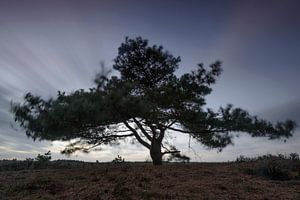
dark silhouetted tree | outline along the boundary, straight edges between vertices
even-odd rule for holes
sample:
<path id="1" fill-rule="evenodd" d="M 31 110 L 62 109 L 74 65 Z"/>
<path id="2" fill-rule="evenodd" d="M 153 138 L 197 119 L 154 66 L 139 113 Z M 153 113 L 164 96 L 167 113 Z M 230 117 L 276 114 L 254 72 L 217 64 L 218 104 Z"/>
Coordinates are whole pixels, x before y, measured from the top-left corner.
<path id="1" fill-rule="evenodd" d="M 206 95 L 210 94 L 212 90 L 211 86 L 216 82 L 216 78 L 221 74 L 221 62 L 217 61 L 206 68 L 200 63 L 194 71 L 179 76 L 174 73 L 180 64 L 180 57 L 175 57 L 168 52 L 164 50 L 162 46 L 149 46 L 148 41 L 139 37 L 134 39 L 126 39 L 118 49 L 118 55 L 114 60 L 113 69 L 119 71 L 119 75 L 110 77 L 102 73 L 97 75 L 95 80 L 96 86 L 88 91 L 79 90 L 69 94 L 58 92 L 57 98 L 45 100 L 30 93 L 26 94 L 24 103 L 12 103 L 12 109 L 15 119 L 26 131 L 26 135 L 34 139 L 72 141 L 61 153 L 72 153 L 78 150 L 86 152 L 105 144 L 119 144 L 119 141 L 128 138 L 133 138 L 149 150 L 154 165 L 161 165 L 163 154 L 178 154 L 179 152 L 166 143 L 166 134 L 177 132 L 187 134 L 207 147 L 221 149 L 232 143 L 233 135 L 238 132 L 244 132 L 249 134 L 253 137 L 266 137 L 270 139 L 289 138 L 297 125 L 291 120 L 274 124 L 250 115 L 247 111 L 229 105 L 216 111 L 204 108 Z"/>

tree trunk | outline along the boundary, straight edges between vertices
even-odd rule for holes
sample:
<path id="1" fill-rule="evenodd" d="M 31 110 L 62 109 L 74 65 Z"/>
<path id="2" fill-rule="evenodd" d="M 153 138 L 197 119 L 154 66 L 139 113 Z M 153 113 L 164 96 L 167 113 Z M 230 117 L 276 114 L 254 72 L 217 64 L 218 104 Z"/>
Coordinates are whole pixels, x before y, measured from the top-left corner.
<path id="1" fill-rule="evenodd" d="M 162 157 L 161 146 L 161 142 L 157 140 L 154 139 L 151 144 L 150 153 L 152 159 L 153 165 L 162 165 Z"/>

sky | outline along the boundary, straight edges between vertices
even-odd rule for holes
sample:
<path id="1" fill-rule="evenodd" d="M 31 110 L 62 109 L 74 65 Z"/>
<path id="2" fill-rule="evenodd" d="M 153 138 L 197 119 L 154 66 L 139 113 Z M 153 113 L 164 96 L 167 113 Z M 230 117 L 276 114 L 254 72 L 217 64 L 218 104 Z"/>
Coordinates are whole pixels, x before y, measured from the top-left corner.
<path id="1" fill-rule="evenodd" d="M 194 70 L 199 62 L 208 65 L 216 60 L 222 60 L 224 70 L 213 91 L 207 98 L 208 107 L 216 109 L 229 103 L 247 110 L 251 113 L 271 121 L 294 119 L 300 126 L 300 39 L 300 2 L 296 0 L 281 1 L 277 0 L 238 1 L 228 0 L 219 1 L 215 0 L 200 1 L 184 0 L 167 0 L 163 1 L 129 0 L 125 1 L 105 0 L 94 1 L 90 0 L 56 0 L 34 1 L 0 0 L 0 159 L 9 159 L 13 158 L 24 159 L 51 150 L 54 159 L 73 159 L 89 161 L 110 161 L 119 154 L 129 161 L 143 161 L 151 159 L 145 147 L 128 143 L 117 146 L 103 147 L 102 151 L 92 152 L 88 154 L 78 153 L 69 157 L 59 154 L 66 143 L 60 142 L 35 141 L 25 136 L 25 132 L 13 123 L 13 116 L 9 111 L 11 102 L 21 102 L 27 91 L 46 98 L 55 97 L 58 90 L 70 92 L 80 88 L 86 89 L 94 86 L 93 79 L 96 73 L 100 71 L 100 63 L 103 62 L 107 68 L 111 68 L 119 46 L 124 41 L 126 36 L 133 37 L 141 36 L 153 44 L 161 45 L 175 56 L 181 56 L 182 61 L 176 75 Z M 188 139 L 185 135 L 174 134 L 172 141 L 184 154 L 191 156 L 192 161 L 223 161 L 234 160 L 238 155 L 254 156 L 269 153 L 300 153 L 300 129 L 296 129 L 293 137 L 285 142 L 281 140 L 271 141 L 265 138 L 252 138 L 241 132 L 234 141 L 234 145 L 226 147 L 221 153 L 207 149 L 195 141 L 191 141 L 191 148 L 188 147 Z"/>

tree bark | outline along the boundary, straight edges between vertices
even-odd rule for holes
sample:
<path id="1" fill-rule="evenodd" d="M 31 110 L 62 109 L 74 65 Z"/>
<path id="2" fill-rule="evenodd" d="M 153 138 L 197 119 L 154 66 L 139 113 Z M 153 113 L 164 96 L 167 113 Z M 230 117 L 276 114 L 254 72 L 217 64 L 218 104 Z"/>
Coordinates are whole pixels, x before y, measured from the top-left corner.
<path id="1" fill-rule="evenodd" d="M 161 142 L 159 140 L 153 139 L 151 145 L 150 150 L 150 154 L 152 159 L 153 165 L 162 165 L 162 157 L 161 146 Z"/>

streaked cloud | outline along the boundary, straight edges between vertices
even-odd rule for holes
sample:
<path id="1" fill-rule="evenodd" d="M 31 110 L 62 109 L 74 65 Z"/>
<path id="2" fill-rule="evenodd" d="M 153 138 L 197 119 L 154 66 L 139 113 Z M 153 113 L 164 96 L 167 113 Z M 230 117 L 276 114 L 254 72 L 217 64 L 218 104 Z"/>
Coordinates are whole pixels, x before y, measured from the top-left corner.
<path id="1" fill-rule="evenodd" d="M 164 1 L 147 2 L 143 1 L 78 1 L 0 1 L 0 158 L 16 157 L 20 158 L 33 157 L 50 149 L 54 154 L 54 158 L 66 158 L 58 153 L 65 143 L 59 142 L 35 142 L 25 136 L 25 131 L 12 129 L 9 124 L 14 122 L 8 108 L 10 101 L 21 101 L 25 93 L 30 91 L 45 98 L 55 96 L 57 90 L 70 91 L 81 88 L 93 87 L 92 79 L 99 68 L 100 61 L 104 61 L 107 67 L 111 67 L 112 59 L 117 55 L 117 48 L 126 36 L 142 36 L 154 43 L 161 44 L 177 56 L 181 56 L 183 61 L 178 74 L 190 71 L 199 62 L 204 61 L 206 65 L 220 58 L 224 64 L 224 72 L 214 89 L 213 94 L 208 97 L 208 105 L 214 108 L 229 103 L 245 108 L 270 120 L 294 119 L 300 123 L 299 109 L 300 61 L 297 53 L 300 49 L 299 41 L 300 29 L 298 25 L 300 21 L 298 1 L 219 1 L 190 1 L 186 2 Z M 286 142 L 271 141 L 261 138 L 252 138 L 242 135 L 234 141 L 236 145 L 227 147 L 222 153 L 207 150 L 200 145 L 192 141 L 192 150 L 188 148 L 188 138 L 184 135 L 176 135 L 174 141 L 183 152 L 189 155 L 195 160 L 209 161 L 230 160 L 241 154 L 248 155 L 272 152 L 299 152 L 299 130 L 297 130 L 293 139 Z M 87 155 L 79 153 L 69 158 L 73 159 L 109 161 L 119 154 L 127 160 L 145 160 L 149 157 L 147 151 L 140 146 L 128 143 L 115 147 L 105 146 L 101 152 L 94 152 Z"/>

